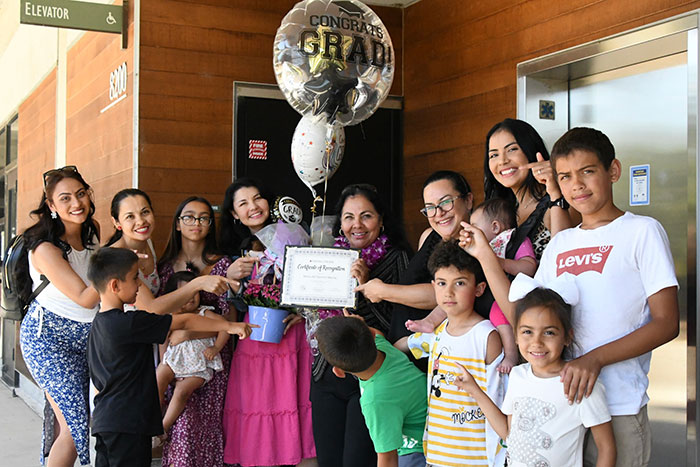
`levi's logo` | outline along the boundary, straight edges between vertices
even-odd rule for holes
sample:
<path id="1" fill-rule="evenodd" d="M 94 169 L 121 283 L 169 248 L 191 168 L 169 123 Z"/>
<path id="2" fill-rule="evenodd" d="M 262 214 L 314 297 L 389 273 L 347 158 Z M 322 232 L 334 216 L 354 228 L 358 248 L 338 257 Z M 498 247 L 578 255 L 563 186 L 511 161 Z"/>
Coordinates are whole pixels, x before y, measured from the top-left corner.
<path id="1" fill-rule="evenodd" d="M 568 272 L 574 275 L 578 275 L 587 271 L 594 271 L 602 274 L 603 269 L 613 246 L 601 246 L 599 247 L 591 247 L 572 250 L 562 253 L 557 256 L 557 276 L 562 274 Z"/>

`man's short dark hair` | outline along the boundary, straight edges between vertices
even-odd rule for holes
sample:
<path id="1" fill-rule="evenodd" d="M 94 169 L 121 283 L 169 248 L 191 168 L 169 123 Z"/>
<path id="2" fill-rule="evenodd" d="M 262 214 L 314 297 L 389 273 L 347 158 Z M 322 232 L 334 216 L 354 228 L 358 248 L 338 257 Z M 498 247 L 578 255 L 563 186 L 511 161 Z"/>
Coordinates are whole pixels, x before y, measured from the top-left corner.
<path id="1" fill-rule="evenodd" d="M 138 257 L 132 250 L 121 248 L 103 247 L 96 251 L 90 259 L 88 271 L 88 278 L 96 289 L 101 293 L 105 291 L 108 282 L 113 279 L 124 281 L 128 273 L 138 261 Z"/>
<path id="2" fill-rule="evenodd" d="M 551 163 L 554 168 L 558 158 L 568 156 L 573 152 L 577 150 L 590 152 L 595 154 L 607 171 L 615 158 L 615 149 L 609 138 L 602 132 L 592 128 L 582 127 L 578 127 L 570 130 L 557 140 L 553 147 L 551 155 Z"/>
<path id="3" fill-rule="evenodd" d="M 444 242 L 440 242 L 435 248 L 428 261 L 428 269 L 434 279 L 437 270 L 445 268 L 454 267 L 460 271 L 465 271 L 474 275 L 476 284 L 485 281 L 484 272 L 479 262 L 461 248 L 456 240 L 452 240 Z"/>
<path id="4" fill-rule="evenodd" d="M 319 350 L 326 360 L 333 366 L 350 373 L 357 373 L 367 370 L 376 361 L 377 351 L 373 335 L 368 326 L 360 319 L 342 316 L 336 316 L 322 321 L 317 328 L 316 335 Z"/>

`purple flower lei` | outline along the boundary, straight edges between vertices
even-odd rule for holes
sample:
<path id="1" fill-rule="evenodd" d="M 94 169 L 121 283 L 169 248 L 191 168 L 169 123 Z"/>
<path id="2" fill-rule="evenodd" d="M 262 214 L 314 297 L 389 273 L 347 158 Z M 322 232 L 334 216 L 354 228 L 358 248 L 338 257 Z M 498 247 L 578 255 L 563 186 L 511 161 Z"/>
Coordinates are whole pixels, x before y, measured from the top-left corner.
<path id="1" fill-rule="evenodd" d="M 388 238 L 385 234 L 382 234 L 371 244 L 360 251 L 360 258 L 364 259 L 367 266 L 371 271 L 384 257 L 390 246 Z M 345 236 L 337 236 L 334 246 L 348 249 L 351 248 L 349 242 Z"/>

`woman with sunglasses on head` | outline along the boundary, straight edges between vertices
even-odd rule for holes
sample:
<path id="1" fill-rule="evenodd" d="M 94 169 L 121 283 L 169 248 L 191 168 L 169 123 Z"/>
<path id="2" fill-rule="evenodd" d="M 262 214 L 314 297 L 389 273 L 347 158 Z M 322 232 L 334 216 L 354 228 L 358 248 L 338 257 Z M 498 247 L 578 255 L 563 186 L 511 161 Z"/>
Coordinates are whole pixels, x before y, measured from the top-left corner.
<path id="1" fill-rule="evenodd" d="M 232 355 L 232 347 L 228 343 L 219 351 L 225 371 L 217 371 L 209 382 L 192 393 L 188 400 L 184 410 L 168 432 L 163 451 L 163 465 L 178 467 L 193 467 L 202 466 L 223 467 L 223 438 L 222 423 L 224 399 L 227 387 L 228 373 Z M 209 201 L 201 197 L 191 196 L 182 201 L 177 208 L 173 219 L 168 243 L 158 265 L 161 287 L 160 294 L 164 293 L 164 286 L 175 272 L 188 271 L 201 275 L 227 276 L 232 264 L 230 257 L 217 254 L 216 227 L 213 209 Z M 230 317 L 230 306 L 225 296 L 202 292 L 200 296 L 200 305 L 212 307 L 215 313 Z M 170 335 L 170 345 L 175 345 L 186 340 L 215 337 L 218 333 L 197 333 L 177 330 Z"/>
<path id="2" fill-rule="evenodd" d="M 98 309 L 99 296 L 87 279 L 87 270 L 90 257 L 99 246 L 99 225 L 93 218 L 95 208 L 92 198 L 92 190 L 74 166 L 67 166 L 60 169 L 50 170 L 43 175 L 44 189 L 38 208 L 30 213 L 38 221 L 24 232 L 25 244 L 28 251 L 29 269 L 33 291 L 37 288 L 45 275 L 50 282 L 31 303 L 21 325 L 20 340 L 23 357 L 34 379 L 42 389 L 55 417 L 45 419 L 41 462 L 52 466 L 73 466 L 77 456 L 82 466 L 89 464 L 88 411 L 88 393 L 89 377 L 86 346 L 91 323 Z"/>
<path id="3" fill-rule="evenodd" d="M 316 457 L 311 418 L 311 405 L 309 398 L 312 356 L 307 340 L 304 326 L 300 324 L 303 319 L 295 313 L 287 316 L 283 339 L 279 344 L 273 344 L 246 339 L 239 342 L 234 353 L 224 408 L 224 461 L 228 464 L 251 466 L 290 465 L 311 462 L 307 459 Z M 252 248 L 255 234 L 270 223 L 270 202 L 272 198 L 259 181 L 247 178 L 238 178 L 227 188 L 222 208 L 219 244 L 223 252 L 235 258 L 229 272 L 230 277 L 245 281 L 251 275 L 256 259 L 245 255 Z"/>
<path id="4" fill-rule="evenodd" d="M 559 188 L 557 180 L 549 161 L 549 154 L 541 137 L 533 127 L 525 121 L 513 119 L 506 119 L 493 126 L 487 134 L 484 161 L 484 187 L 485 199 L 502 198 L 510 201 L 516 206 L 518 230 L 514 235 L 515 241 L 509 242 L 508 253 L 512 258 L 513 250 L 527 237 L 531 239 L 538 262 L 551 237 L 560 231 L 575 225 L 580 221 L 580 215 L 574 210 L 570 209 Z"/>
<path id="5" fill-rule="evenodd" d="M 411 252 L 400 225 L 386 208 L 375 187 L 367 184 L 354 184 L 344 188 L 336 205 L 338 219 L 334 228 L 336 239 L 334 247 L 360 249 L 360 258 L 352 265 L 352 274 L 361 285 L 375 278 L 387 284 L 397 283 L 401 274 L 406 270 Z M 337 378 L 323 356 L 319 353 L 315 356 L 311 389 L 312 416 L 319 467 L 344 467 L 376 465 L 377 457 L 359 404 L 360 392 L 359 384 L 355 378 Z M 390 328 L 392 303 L 386 302 L 372 303 L 359 293 L 353 313 L 362 317 L 368 325 L 386 334 Z M 319 310 L 319 317 L 323 319 L 343 314 L 341 309 Z"/>
<path id="6" fill-rule="evenodd" d="M 423 184 L 423 193 L 424 207 L 420 210 L 431 226 L 423 232 L 419 241 L 419 250 L 409 263 L 408 267 L 397 284 L 388 284 L 378 279 L 372 279 L 357 288 L 369 300 L 374 303 L 385 301 L 394 302 L 389 337 L 392 342 L 411 333 L 405 327 L 406 320 L 419 320 L 425 317 L 437 304 L 431 282 L 432 278 L 427 268 L 427 260 L 438 242 L 459 238 L 460 222 L 469 220 L 473 202 L 473 197 L 469 184 L 461 174 L 447 170 L 441 170 L 430 175 Z M 488 310 L 478 310 L 487 314 Z M 477 308 L 480 304 L 478 299 Z"/>
<path id="7" fill-rule="evenodd" d="M 160 280 L 157 269 L 157 261 L 151 240 L 151 236 L 155 225 L 155 217 L 149 196 L 141 190 L 132 188 L 122 190 L 114 195 L 111 204 L 111 217 L 115 228 L 115 232 L 108 242 L 107 246 L 131 249 L 140 255 L 138 265 L 141 282 L 134 307 L 138 309 L 159 314 L 172 313 L 188 302 L 197 291 L 204 291 L 220 295 L 226 292 L 230 287 L 239 288 L 240 282 L 218 276 L 201 276 L 189 282 L 184 286 L 170 293 L 156 297 L 161 286 Z"/>

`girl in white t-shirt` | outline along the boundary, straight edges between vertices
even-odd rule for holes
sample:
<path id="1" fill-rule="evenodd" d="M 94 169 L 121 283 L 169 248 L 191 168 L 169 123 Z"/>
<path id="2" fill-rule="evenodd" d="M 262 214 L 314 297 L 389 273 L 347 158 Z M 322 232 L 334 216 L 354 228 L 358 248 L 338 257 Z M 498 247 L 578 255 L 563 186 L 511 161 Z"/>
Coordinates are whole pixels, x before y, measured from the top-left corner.
<path id="1" fill-rule="evenodd" d="M 566 467 L 581 467 L 583 462 L 583 445 L 586 429 L 590 428 L 599 451 L 597 467 L 614 466 L 616 457 L 615 443 L 603 386 L 597 381 L 591 395 L 579 404 L 569 405 L 559 375 L 565 363 L 565 354 L 574 341 L 571 320 L 571 306 L 578 302 L 578 291 L 572 277 L 568 275 L 561 276 L 546 289 L 531 278 L 520 273 L 512 283 L 509 300 L 517 300 L 514 326 L 516 343 L 522 356 L 528 363 L 513 368 L 510 374 L 509 386 L 501 408 L 497 407 L 483 391 L 466 368 L 461 367 L 462 374 L 456 377 L 455 385 L 467 392 L 477 401 L 494 430 L 505 440 L 508 447 L 508 465 L 513 467 L 534 465 Z"/>

